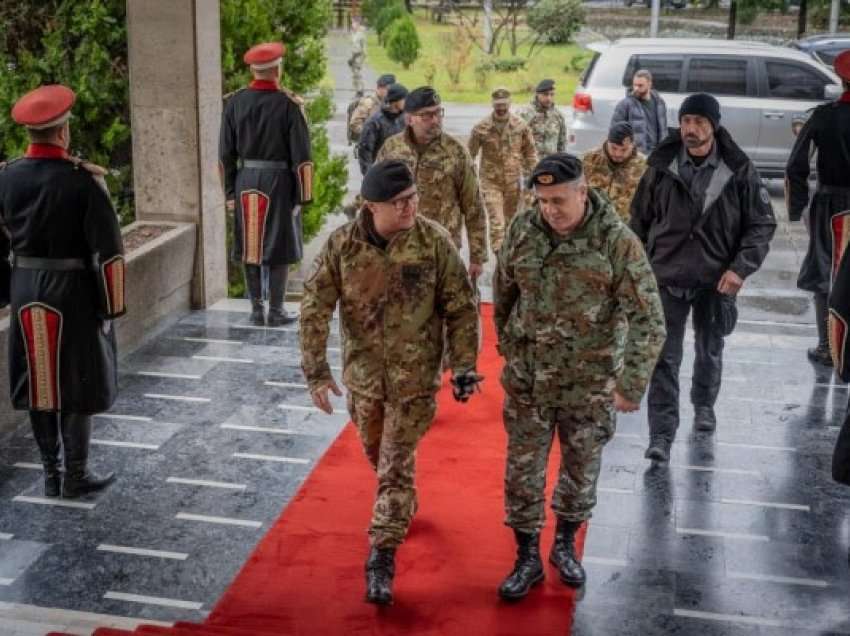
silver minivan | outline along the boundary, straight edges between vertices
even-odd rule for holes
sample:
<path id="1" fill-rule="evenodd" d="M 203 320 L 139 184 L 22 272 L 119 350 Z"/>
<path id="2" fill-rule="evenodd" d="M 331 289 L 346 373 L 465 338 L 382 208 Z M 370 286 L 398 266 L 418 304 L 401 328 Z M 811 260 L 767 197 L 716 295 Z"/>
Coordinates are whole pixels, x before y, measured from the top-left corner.
<path id="1" fill-rule="evenodd" d="M 678 127 L 678 110 L 685 97 L 693 92 L 708 92 L 717 97 L 721 105 L 722 124 L 754 162 L 763 177 L 781 177 L 793 143 L 792 121 L 824 101 L 836 99 L 841 95 L 841 86 L 835 74 L 802 52 L 765 43 L 700 39 L 627 39 L 589 45 L 594 55 L 581 77 L 573 101 L 573 119 L 569 130 L 568 147 L 571 152 L 581 154 L 599 145 L 605 139 L 615 106 L 630 91 L 633 74 L 640 69 L 651 70 L 655 87 L 667 104 L 668 126 Z"/>

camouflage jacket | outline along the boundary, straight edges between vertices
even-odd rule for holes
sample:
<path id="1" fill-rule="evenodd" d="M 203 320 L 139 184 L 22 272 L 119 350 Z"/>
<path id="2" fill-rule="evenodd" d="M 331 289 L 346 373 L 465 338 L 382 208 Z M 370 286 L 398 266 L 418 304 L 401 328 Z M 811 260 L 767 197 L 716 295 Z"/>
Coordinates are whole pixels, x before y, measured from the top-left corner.
<path id="1" fill-rule="evenodd" d="M 544 109 L 540 106 L 535 97 L 530 105 L 521 111 L 518 115 L 530 126 L 539 158 L 543 158 L 553 153 L 566 151 L 567 137 L 567 125 L 564 117 L 555 104 L 550 109 Z"/>
<path id="2" fill-rule="evenodd" d="M 502 377 L 503 388 L 517 400 L 542 406 L 566 406 L 584 402 L 591 391 L 609 395 L 615 389 L 628 400 L 640 402 L 665 338 L 665 323 L 657 285 L 640 241 L 619 218 L 612 205 L 594 190 L 590 190 L 585 221 L 567 238 L 558 238 L 544 221 L 536 206 L 514 218 L 500 251 L 494 283 L 495 319 L 501 352 L 506 362 Z M 617 327 L 624 320 L 629 324 L 624 351 L 617 351 Z"/>
<path id="3" fill-rule="evenodd" d="M 478 181 L 473 162 L 466 148 L 456 139 L 445 133 L 423 147 L 417 146 L 411 138 L 410 128 L 387 139 L 377 155 L 376 162 L 388 159 L 398 159 L 407 163 L 415 177 L 420 197 L 419 213 L 439 223 L 449 232 L 457 248 L 461 247 L 463 226 L 465 225 L 470 249 L 471 263 L 484 264 L 488 258 L 486 215 L 479 190 Z"/>
<path id="4" fill-rule="evenodd" d="M 647 167 L 646 157 L 635 149 L 634 154 L 622 163 L 616 164 L 610 160 L 604 145 L 585 154 L 583 158 L 583 167 L 588 185 L 604 192 L 612 202 L 617 212 L 625 222 L 629 223 L 631 203 L 641 178 Z"/>
<path id="5" fill-rule="evenodd" d="M 474 163 L 480 150 L 481 156 L 480 173 L 481 180 L 501 185 L 514 184 L 531 173 L 538 160 L 533 138 L 530 130 L 526 123 L 516 115 L 511 114 L 503 126 L 499 127 L 491 114 L 473 128 L 469 141 L 469 151 Z"/>
<path id="6" fill-rule="evenodd" d="M 439 389 L 445 325 L 449 356 L 453 370 L 459 372 L 475 369 L 478 347 L 478 315 L 472 287 L 464 265 L 447 232 L 437 224 L 418 216 L 414 227 L 393 237 L 384 251 L 368 242 L 364 216 L 370 212 L 363 210 L 356 219 L 333 232 L 314 263 L 313 270 L 305 284 L 301 310 L 301 330 L 302 368 L 312 391 L 332 378 L 326 355 L 330 321 L 338 303 L 343 347 L 343 381 L 349 390 L 379 399 L 404 400 L 431 395 Z"/>
<path id="7" fill-rule="evenodd" d="M 351 45 L 352 44 L 351 60 L 359 59 L 356 63 L 361 63 L 366 54 L 366 44 L 367 40 L 366 36 L 365 29 L 361 28 L 357 28 L 352 33 Z"/>
<path id="8" fill-rule="evenodd" d="M 380 109 L 381 101 L 377 94 L 371 93 L 360 98 L 352 113 L 348 123 L 350 139 L 357 140 L 361 136 L 363 127 L 368 119 Z"/>

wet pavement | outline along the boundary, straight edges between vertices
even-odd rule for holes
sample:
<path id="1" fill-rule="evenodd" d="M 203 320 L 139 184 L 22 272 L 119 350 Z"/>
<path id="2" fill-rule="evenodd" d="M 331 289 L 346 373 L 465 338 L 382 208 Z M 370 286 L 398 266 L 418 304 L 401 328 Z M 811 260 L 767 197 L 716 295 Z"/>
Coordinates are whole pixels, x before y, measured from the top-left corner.
<path id="1" fill-rule="evenodd" d="M 111 412 L 95 419 L 94 466 L 119 471 L 121 480 L 107 492 L 67 507 L 42 501 L 35 445 L 24 425 L 0 444 L 0 635 L 40 634 L 51 628 L 104 624 L 103 614 L 165 621 L 202 619 L 346 421 L 345 413 L 320 417 L 311 407 L 300 369 L 297 328 L 259 329 L 247 325 L 248 307 L 244 301 L 224 301 L 208 312 L 193 312 L 121 362 L 121 396 Z M 795 288 L 796 273 L 805 247 L 805 228 L 782 221 L 764 268 L 748 281 L 740 299 L 739 329 L 727 339 L 722 391 L 717 406 L 718 430 L 712 435 L 691 431 L 692 407 L 683 397 L 682 423 L 669 466 L 653 467 L 643 458 L 647 432 L 645 411 L 618 417 L 618 433 L 605 451 L 597 508 L 590 524 L 585 558 L 589 581 L 575 610 L 574 636 L 850 634 L 847 549 L 850 538 L 850 490 L 835 485 L 830 478 L 831 452 L 850 394 L 829 370 L 808 363 L 804 350 L 815 341 L 810 297 Z M 691 332 L 682 369 L 682 395 L 687 397 L 693 358 Z M 449 127 L 457 125 L 452 112 L 466 112 L 466 124 L 487 109 L 449 106 Z M 338 113 L 331 126 L 336 149 L 344 149 L 344 122 Z M 785 218 L 779 183 L 769 184 L 779 216 Z M 332 364 L 339 364 L 339 341 L 330 342 Z M 325 232 L 345 219 L 334 216 Z"/>

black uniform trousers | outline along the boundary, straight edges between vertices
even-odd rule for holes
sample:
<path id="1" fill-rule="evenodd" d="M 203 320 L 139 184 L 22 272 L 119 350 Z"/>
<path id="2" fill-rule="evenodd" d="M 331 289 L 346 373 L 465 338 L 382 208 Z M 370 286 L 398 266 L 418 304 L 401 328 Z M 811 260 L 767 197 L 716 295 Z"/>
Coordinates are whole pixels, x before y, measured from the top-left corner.
<path id="1" fill-rule="evenodd" d="M 713 318 L 717 291 L 709 289 L 701 290 L 672 290 L 663 286 L 659 291 L 664 309 L 667 335 L 663 348 L 651 379 L 648 395 L 650 437 L 662 437 L 672 442 L 679 425 L 679 372 L 683 355 L 683 346 L 688 316 L 693 309 L 693 324 L 695 335 L 695 358 L 691 390 L 692 405 L 714 407 L 721 385 L 724 338 L 719 325 Z"/>

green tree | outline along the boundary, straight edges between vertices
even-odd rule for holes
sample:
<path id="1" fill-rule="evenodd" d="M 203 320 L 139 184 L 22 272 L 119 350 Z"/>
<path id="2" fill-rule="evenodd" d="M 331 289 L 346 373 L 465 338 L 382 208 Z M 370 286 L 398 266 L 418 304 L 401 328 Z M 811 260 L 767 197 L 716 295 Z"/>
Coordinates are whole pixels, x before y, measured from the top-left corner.
<path id="1" fill-rule="evenodd" d="M 393 22 L 386 34 L 386 46 L 388 57 L 393 61 L 402 64 L 405 69 L 409 68 L 417 59 L 421 48 L 421 43 L 414 23 L 409 15 Z"/>
<path id="2" fill-rule="evenodd" d="M 527 19 L 528 26 L 538 35 L 531 47 L 531 52 L 540 43 L 553 43 L 558 44 L 571 42 L 580 29 L 584 22 L 585 16 L 584 9 L 580 0 L 542 0 L 528 10 Z"/>
<path id="3" fill-rule="evenodd" d="M 13 104 L 24 93 L 43 84 L 61 83 L 72 87 L 78 95 L 72 125 L 72 151 L 111 170 L 107 179 L 122 222 L 127 223 L 134 218 L 131 184 L 131 148 L 126 31 L 126 0 L 17 0 L 13 2 L 0 2 L 0 80 L 0 155 L 8 159 L 22 154 L 28 142 L 25 130 L 14 123 L 8 115 Z"/>
<path id="4" fill-rule="evenodd" d="M 407 13 L 403 5 L 399 1 L 383 8 L 379 14 L 374 24 L 374 28 L 378 36 L 379 42 L 383 43 L 385 34 L 391 25 L 397 20 L 407 15 Z"/>

